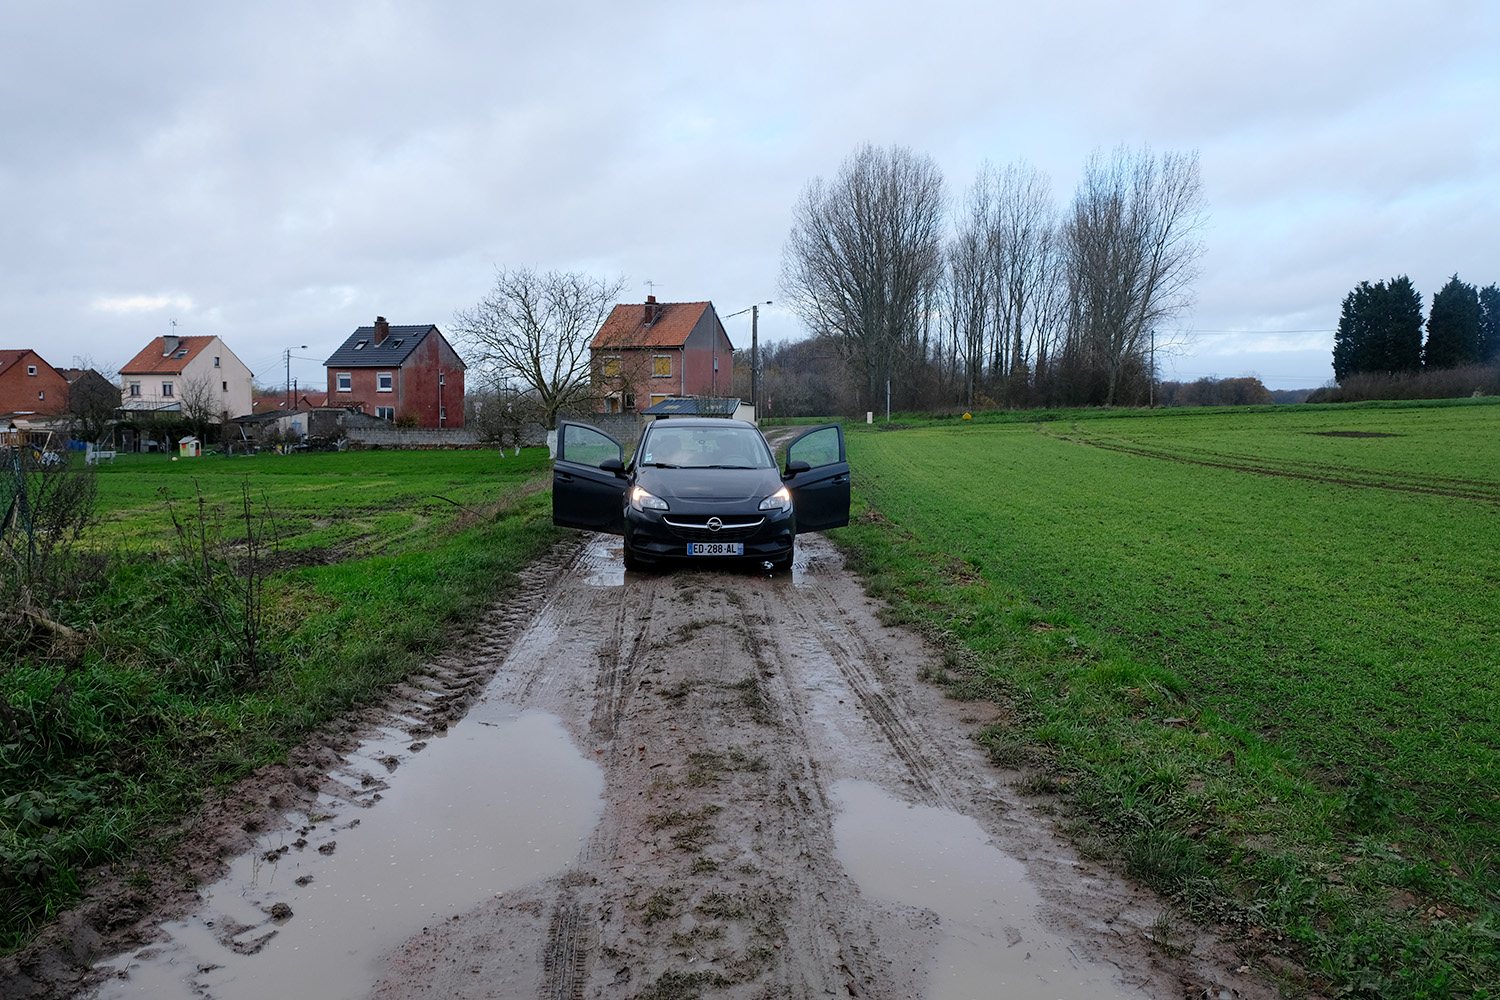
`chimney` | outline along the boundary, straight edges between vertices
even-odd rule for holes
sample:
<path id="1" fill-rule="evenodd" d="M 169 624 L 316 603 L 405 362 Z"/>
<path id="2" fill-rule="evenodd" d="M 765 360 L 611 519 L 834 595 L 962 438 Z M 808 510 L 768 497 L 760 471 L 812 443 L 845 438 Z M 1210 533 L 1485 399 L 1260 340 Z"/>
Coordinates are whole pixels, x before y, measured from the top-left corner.
<path id="1" fill-rule="evenodd" d="M 379 345 L 385 341 L 389 335 L 390 331 L 389 323 L 384 316 L 377 316 L 374 325 L 374 344 Z"/>
<path id="2" fill-rule="evenodd" d="M 655 299 L 654 295 L 648 295 L 644 307 L 644 325 L 648 326 L 652 325 L 660 314 L 660 307 Z"/>
<path id="3" fill-rule="evenodd" d="M 164 337 L 164 347 L 163 356 L 169 356 L 178 349 L 180 338 L 175 335 L 168 335 Z"/>

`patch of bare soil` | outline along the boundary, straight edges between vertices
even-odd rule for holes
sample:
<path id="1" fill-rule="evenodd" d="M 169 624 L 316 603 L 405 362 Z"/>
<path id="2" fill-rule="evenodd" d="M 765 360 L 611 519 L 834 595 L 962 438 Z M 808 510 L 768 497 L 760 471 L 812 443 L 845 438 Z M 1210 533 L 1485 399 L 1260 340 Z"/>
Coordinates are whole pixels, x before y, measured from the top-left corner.
<path id="1" fill-rule="evenodd" d="M 935 910 L 873 893 L 851 875 L 837 834 L 841 782 L 869 783 L 913 810 L 941 810 L 973 819 L 993 848 L 1020 862 L 1039 902 L 1031 921 L 996 929 L 994 948 L 1040 949 L 1043 933 L 1065 941 L 1068 961 L 1103 970 L 1104 992 L 1164 997 L 1274 997 L 1234 947 L 1208 932 L 1165 920 L 1162 902 L 1076 854 L 1056 833 L 1046 804 L 1016 794 L 1017 774 L 996 770 L 973 743 L 973 733 L 1002 714 L 998 706 L 950 700 L 918 676 L 938 658 L 918 637 L 881 625 L 876 607 L 822 537 L 803 537 L 792 576 L 687 568 L 657 575 L 622 575 L 617 539 L 589 536 L 555 563 L 536 567 L 522 596 L 495 610 L 472 642 L 395 694 L 390 705 L 363 712 L 205 810 L 175 857 L 146 891 L 114 879 L 6 973 L 0 996 L 63 996 L 80 986 L 80 962 L 149 938 L 161 918 L 196 902 L 185 881 L 207 881 L 225 857 L 253 846 L 255 835 L 311 808 L 317 789 L 350 788 L 351 804 L 378 808 L 379 790 L 403 772 L 349 775 L 343 754 L 360 734 L 400 725 L 415 741 L 462 716 L 476 698 L 554 714 L 604 773 L 603 817 L 566 870 L 421 929 L 385 959 L 374 997 L 629 998 L 915 997 L 932 995 L 939 955 L 952 930 Z M 297 934 L 293 919 L 279 933 Z"/>

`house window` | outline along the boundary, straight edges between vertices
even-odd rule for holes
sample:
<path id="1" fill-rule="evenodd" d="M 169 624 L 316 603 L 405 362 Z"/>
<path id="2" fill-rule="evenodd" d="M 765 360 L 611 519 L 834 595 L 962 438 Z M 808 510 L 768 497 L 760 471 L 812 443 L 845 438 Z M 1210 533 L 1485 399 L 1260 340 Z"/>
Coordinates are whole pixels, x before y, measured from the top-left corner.
<path id="1" fill-rule="evenodd" d="M 141 384 L 138 382 L 131 382 L 128 386 L 128 394 L 133 397 L 137 397 L 141 396 Z"/>
<path id="2" fill-rule="evenodd" d="M 393 373 L 389 372 L 379 372 L 377 375 L 377 391 L 382 392 L 389 392 L 393 391 Z"/>
<path id="3" fill-rule="evenodd" d="M 172 382 L 163 382 L 161 394 L 164 397 L 170 397 L 174 395 L 174 387 Z"/>
<path id="4" fill-rule="evenodd" d="M 617 356 L 603 358 L 602 369 L 604 377 L 618 377 L 621 373 L 621 359 Z"/>
<path id="5" fill-rule="evenodd" d="M 357 350 L 362 350 L 367 346 L 368 342 L 367 340 L 360 340 L 355 344 L 354 349 Z"/>
<path id="6" fill-rule="evenodd" d="M 632 393 L 626 393 L 624 396 L 624 400 L 623 405 L 625 410 L 632 410 L 636 408 L 635 395 Z"/>
<path id="7" fill-rule="evenodd" d="M 393 421 L 395 417 L 395 408 L 386 406 L 377 406 L 375 409 L 375 415 L 380 419 L 384 419 L 389 421 Z"/>
<path id="8" fill-rule="evenodd" d="M 336 374 L 336 391 L 341 392 L 348 392 L 352 391 L 352 374 L 348 372 L 341 372 Z"/>
<path id="9" fill-rule="evenodd" d="M 213 361 L 213 365 L 216 369 L 220 367 L 220 356 L 215 356 Z"/>
<path id="10" fill-rule="evenodd" d="M 672 376 L 671 356 L 653 356 L 652 377 L 657 378 Z"/>
<path id="11" fill-rule="evenodd" d="M 27 366 L 27 376 L 35 376 L 37 373 L 37 367 L 33 365 Z"/>
<path id="12" fill-rule="evenodd" d="M 391 341 L 389 345 L 393 348 L 399 348 L 402 344 L 404 339 L 398 338 Z"/>
<path id="13" fill-rule="evenodd" d="M 184 348 L 176 352 L 173 356 L 175 360 L 176 359 L 182 359 L 186 357 L 189 349 Z"/>
<path id="14" fill-rule="evenodd" d="M 668 395 L 664 394 L 652 394 L 650 398 L 653 406 L 667 399 L 672 398 Z"/>

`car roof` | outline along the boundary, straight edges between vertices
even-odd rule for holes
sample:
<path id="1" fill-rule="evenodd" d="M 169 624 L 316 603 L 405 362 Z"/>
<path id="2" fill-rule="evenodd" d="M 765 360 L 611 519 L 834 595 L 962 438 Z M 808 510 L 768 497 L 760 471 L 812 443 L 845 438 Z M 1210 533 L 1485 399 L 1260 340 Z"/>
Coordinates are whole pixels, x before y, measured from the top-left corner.
<path id="1" fill-rule="evenodd" d="M 650 426 L 665 431 L 674 428 L 714 427 L 731 426 L 742 428 L 757 429 L 754 424 L 747 421 L 728 418 L 694 417 L 674 417 L 669 419 L 653 421 Z"/>

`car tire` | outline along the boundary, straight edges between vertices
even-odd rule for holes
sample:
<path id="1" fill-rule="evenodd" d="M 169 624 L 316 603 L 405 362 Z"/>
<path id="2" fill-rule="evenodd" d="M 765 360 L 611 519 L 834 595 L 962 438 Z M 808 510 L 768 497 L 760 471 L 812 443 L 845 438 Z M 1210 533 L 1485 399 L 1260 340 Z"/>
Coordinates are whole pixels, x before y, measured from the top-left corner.
<path id="1" fill-rule="evenodd" d="M 771 564 L 773 572 L 789 572 L 792 567 L 794 555 L 794 550 L 788 552 L 784 558 L 773 560 Z"/>
<path id="2" fill-rule="evenodd" d="M 624 569 L 628 572 L 642 572 L 645 568 L 641 561 L 633 552 L 627 543 L 623 549 L 623 561 Z"/>

